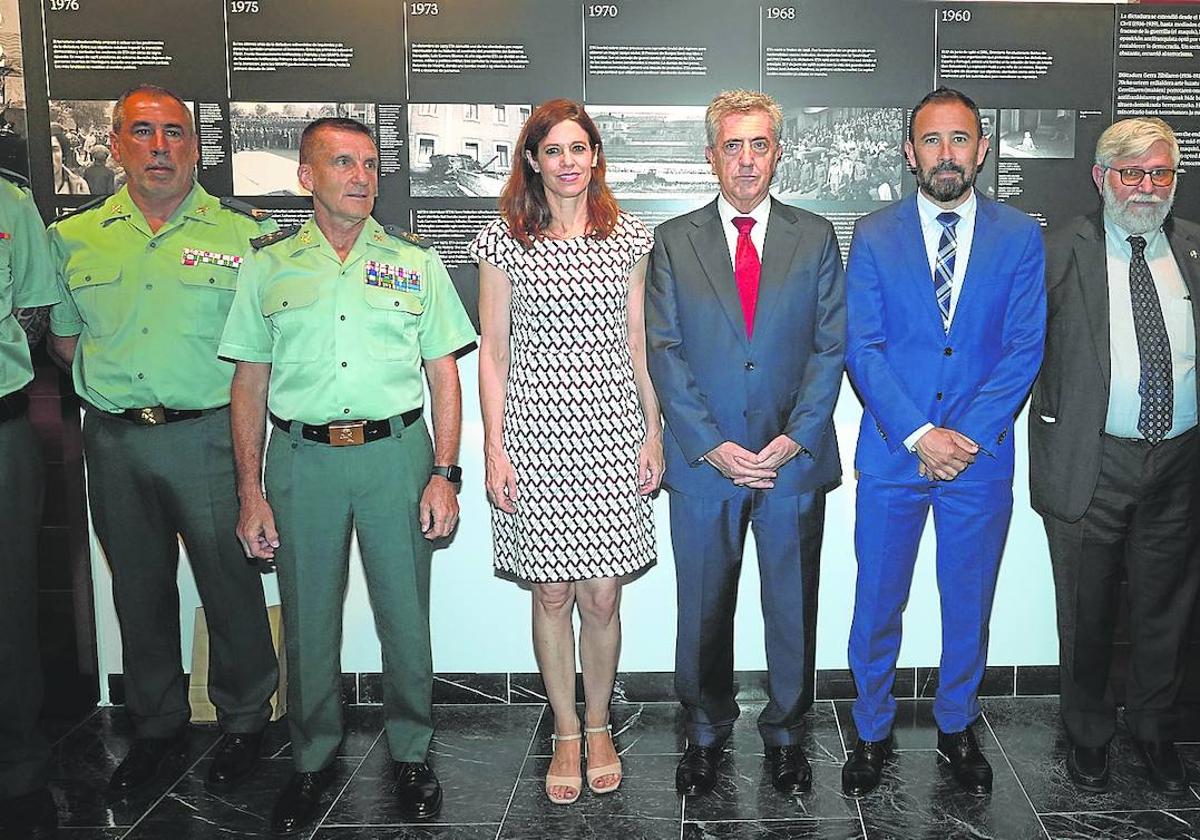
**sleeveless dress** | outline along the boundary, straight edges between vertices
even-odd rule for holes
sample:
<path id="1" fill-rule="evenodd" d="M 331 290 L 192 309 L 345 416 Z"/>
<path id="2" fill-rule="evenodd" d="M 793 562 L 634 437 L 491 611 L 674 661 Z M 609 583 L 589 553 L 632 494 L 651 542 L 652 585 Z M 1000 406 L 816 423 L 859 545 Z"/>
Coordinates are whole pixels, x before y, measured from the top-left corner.
<path id="1" fill-rule="evenodd" d="M 636 217 L 623 213 L 609 238 L 538 239 L 529 251 L 509 235 L 508 223 L 498 218 L 485 227 L 468 247 L 472 256 L 504 271 L 512 285 L 510 316 L 510 365 L 503 419 L 503 445 L 515 469 L 518 498 L 515 514 L 492 509 L 495 566 L 499 574 L 541 583 L 627 575 L 655 562 L 655 541 L 650 498 L 638 494 L 637 455 L 646 434 L 627 343 L 628 276 L 635 263 L 652 249 L 652 235 Z"/>

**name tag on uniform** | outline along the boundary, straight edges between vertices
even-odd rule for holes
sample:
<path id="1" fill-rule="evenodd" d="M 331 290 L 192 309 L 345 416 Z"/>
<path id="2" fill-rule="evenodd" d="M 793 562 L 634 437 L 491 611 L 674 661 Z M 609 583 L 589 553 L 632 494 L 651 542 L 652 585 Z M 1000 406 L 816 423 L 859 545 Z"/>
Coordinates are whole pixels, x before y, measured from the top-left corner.
<path id="1" fill-rule="evenodd" d="M 377 261 L 366 261 L 364 269 L 364 281 L 366 285 L 406 292 L 419 293 L 423 287 L 420 273 Z"/>
<path id="2" fill-rule="evenodd" d="M 181 256 L 181 263 L 185 266 L 212 265 L 239 270 L 243 258 L 239 255 L 229 254 L 193 248 L 183 248 Z"/>

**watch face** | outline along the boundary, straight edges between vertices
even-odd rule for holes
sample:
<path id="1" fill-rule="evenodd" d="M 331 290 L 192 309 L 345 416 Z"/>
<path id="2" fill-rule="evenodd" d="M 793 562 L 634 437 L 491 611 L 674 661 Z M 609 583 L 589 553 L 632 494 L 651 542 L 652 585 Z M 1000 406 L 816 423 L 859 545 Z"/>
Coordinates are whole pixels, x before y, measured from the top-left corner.
<path id="1" fill-rule="evenodd" d="M 456 465 L 448 465 L 446 466 L 435 466 L 433 469 L 433 474 L 442 476 L 452 483 L 457 483 L 461 482 L 462 470 L 460 466 Z"/>

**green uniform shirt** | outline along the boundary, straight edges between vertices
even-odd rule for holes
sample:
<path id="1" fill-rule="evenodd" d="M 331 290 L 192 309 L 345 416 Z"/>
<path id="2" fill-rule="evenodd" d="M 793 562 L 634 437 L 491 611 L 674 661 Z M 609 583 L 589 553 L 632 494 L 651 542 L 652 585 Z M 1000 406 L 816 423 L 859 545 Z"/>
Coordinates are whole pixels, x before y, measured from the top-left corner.
<path id="1" fill-rule="evenodd" d="M 56 287 L 43 225 L 30 193 L 0 176 L 0 397 L 16 391 L 33 379 L 33 371 L 25 332 L 13 314 L 13 309 L 38 307 L 57 303 L 60 298 Z"/>
<path id="2" fill-rule="evenodd" d="M 125 188 L 99 205 L 54 223 L 50 229 L 50 247 L 63 300 L 51 312 L 51 332 L 61 336 L 80 335 L 72 369 L 77 392 L 88 402 L 108 412 L 157 405 L 178 409 L 208 409 L 228 404 L 233 365 L 217 358 L 217 344 L 233 299 L 243 256 L 250 250 L 249 239 L 278 228 L 271 220 L 260 221 L 227 208 L 197 184 L 158 232 L 153 233 Z"/>
<path id="3" fill-rule="evenodd" d="M 237 360 L 272 364 L 268 406 L 279 417 L 315 425 L 346 419 L 385 419 L 423 405 L 422 360 L 443 357 L 474 342 L 476 333 L 435 250 L 420 247 L 387 232 L 377 221 L 369 217 L 344 264 L 311 218 L 295 234 L 265 246 L 248 257 L 220 346 L 220 355 Z"/>

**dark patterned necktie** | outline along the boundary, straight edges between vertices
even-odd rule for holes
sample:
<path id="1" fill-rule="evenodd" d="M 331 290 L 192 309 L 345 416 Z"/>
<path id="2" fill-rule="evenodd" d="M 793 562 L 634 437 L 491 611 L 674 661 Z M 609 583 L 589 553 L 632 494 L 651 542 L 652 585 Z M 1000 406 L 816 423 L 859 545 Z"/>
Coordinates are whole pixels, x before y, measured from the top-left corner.
<path id="1" fill-rule="evenodd" d="M 1138 391 L 1141 402 L 1137 427 L 1151 445 L 1161 442 L 1173 425 L 1173 377 L 1172 354 L 1163 314 L 1156 288 L 1144 254 L 1146 245 L 1145 237 L 1134 235 L 1128 237 L 1132 250 L 1129 279 L 1133 318 L 1140 363 L 1140 373 Z"/>
<path id="2" fill-rule="evenodd" d="M 957 213 L 945 212 L 937 215 L 937 220 L 943 227 L 936 257 L 933 277 L 935 293 L 944 324 L 950 319 L 951 284 L 954 273 L 957 244 L 955 227 L 960 218 Z"/>

